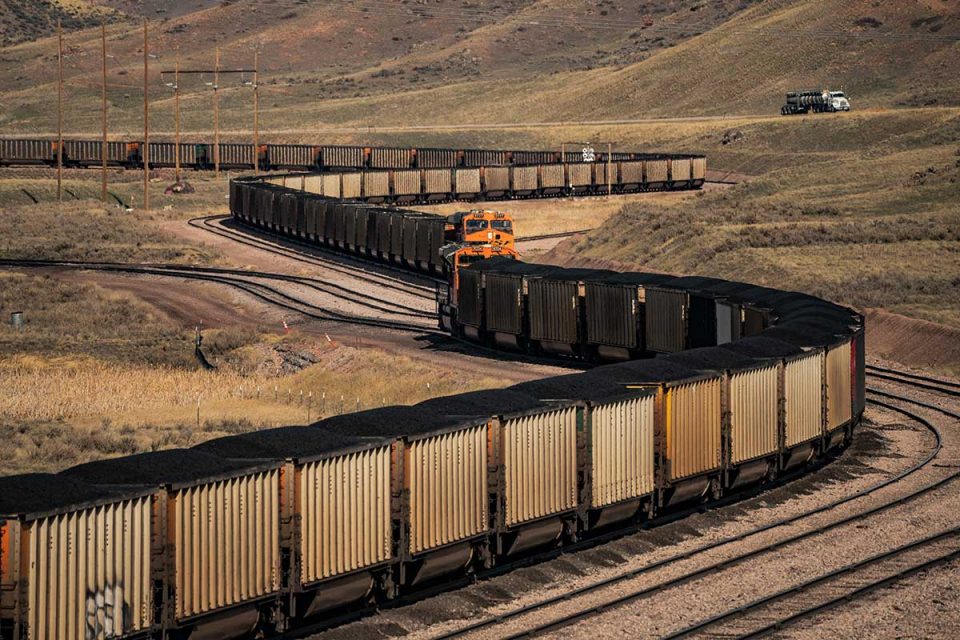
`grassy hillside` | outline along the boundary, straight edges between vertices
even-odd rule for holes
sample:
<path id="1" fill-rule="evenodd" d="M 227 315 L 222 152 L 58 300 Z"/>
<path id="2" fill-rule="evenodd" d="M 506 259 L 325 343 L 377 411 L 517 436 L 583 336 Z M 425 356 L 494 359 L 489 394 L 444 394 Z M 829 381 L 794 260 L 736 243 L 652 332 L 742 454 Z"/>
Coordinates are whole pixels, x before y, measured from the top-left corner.
<path id="1" fill-rule="evenodd" d="M 299 137 L 329 126 L 397 125 L 776 113 L 785 90 L 798 87 L 842 86 L 850 95 L 855 109 L 960 105 L 960 81 L 954 70 L 960 51 L 960 5 L 936 0 L 906 0 L 882 3 L 865 0 L 774 0 L 763 2 L 673 0 L 669 2 L 624 3 L 613 0 L 504 0 L 500 2 L 440 0 L 426 4 L 331 0 L 320 2 L 238 0 L 221 4 L 176 2 L 152 24 L 151 50 L 161 57 L 153 63 L 154 122 L 159 129 L 172 129 L 172 94 L 159 79 L 159 69 L 172 67 L 179 46 L 185 67 L 211 67 L 214 48 L 222 48 L 224 67 L 251 66 L 255 46 L 263 51 L 262 127 Z M 55 79 L 55 44 L 49 38 L 0 50 L 4 109 L 0 111 L 0 132 L 52 131 L 56 120 L 48 98 Z M 141 42 L 135 23 L 110 27 L 111 122 L 116 134 L 133 135 L 141 128 Z M 68 37 L 68 94 L 74 109 L 69 128 L 75 132 L 94 131 L 98 127 L 99 85 L 98 33 L 86 30 Z M 211 129 L 211 77 L 183 80 L 185 126 L 195 132 Z M 221 81 L 225 129 L 250 130 L 251 91 L 234 76 Z"/>
<path id="2" fill-rule="evenodd" d="M 67 31 L 79 30 L 98 24 L 101 20 L 114 21 L 120 18 L 122 14 L 101 3 L 85 0 L 31 0 L 27 3 L 20 0 L 0 0 L 0 46 L 6 46 L 49 36 L 56 28 L 57 18 L 61 20 L 63 28 Z"/>
<path id="3" fill-rule="evenodd" d="M 791 130 L 773 122 L 745 128 L 736 155 L 765 157 L 776 147 L 778 161 L 769 163 L 760 177 L 727 190 L 711 191 L 669 207 L 660 206 L 656 200 L 630 204 L 599 229 L 554 251 L 551 259 L 562 262 L 590 262 L 678 273 L 711 275 L 800 290 L 863 308 L 874 306 L 960 328 L 960 218 L 956 212 L 960 186 L 960 116 L 955 112 L 930 113 L 923 119 L 895 113 L 850 118 L 810 117 Z"/>

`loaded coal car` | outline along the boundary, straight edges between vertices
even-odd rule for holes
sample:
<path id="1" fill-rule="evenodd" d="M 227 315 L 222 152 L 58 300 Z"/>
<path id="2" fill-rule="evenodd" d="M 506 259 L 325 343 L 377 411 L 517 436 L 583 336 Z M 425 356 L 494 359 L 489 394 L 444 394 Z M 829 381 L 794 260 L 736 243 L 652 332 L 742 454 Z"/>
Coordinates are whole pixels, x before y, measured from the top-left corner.
<path id="1" fill-rule="evenodd" d="M 616 273 L 599 280 L 585 282 L 584 295 L 586 322 L 586 342 L 600 360 L 628 360 L 642 355 L 647 351 L 645 334 L 646 300 L 646 287 L 667 284 L 675 278 L 666 275 L 641 273 Z"/>
<path id="2" fill-rule="evenodd" d="M 630 388 L 652 389 L 657 394 L 655 399 L 657 468 L 658 508 L 691 501 L 720 497 L 723 489 L 723 442 L 721 392 L 723 376 L 719 373 L 697 369 L 672 360 L 669 355 L 650 360 L 639 360 L 609 365 L 605 368 L 608 376 Z"/>
<path id="3" fill-rule="evenodd" d="M 493 536 L 492 550 L 499 557 L 514 555 L 533 549 L 576 540 L 579 532 L 580 480 L 578 470 L 579 434 L 583 431 L 584 403 L 575 400 L 544 402 L 515 390 L 482 391 L 428 400 L 417 405 L 452 419 L 461 419 L 465 416 L 489 420 L 489 461 L 495 470 L 489 481 Z"/>
<path id="4" fill-rule="evenodd" d="M 97 487 L 65 477 L 48 474 L 35 474 L 0 478 L 0 638 L 30 638 L 36 640 L 84 638 L 99 640 L 120 637 L 144 637 L 160 628 L 163 591 L 155 589 L 153 577 L 162 574 L 162 551 L 165 540 L 157 526 L 162 516 L 162 503 L 154 488 L 117 488 Z"/>
<path id="5" fill-rule="evenodd" d="M 159 623 L 164 630 L 189 630 L 193 637 L 235 638 L 249 636 L 258 625 L 274 623 L 282 611 L 281 595 L 283 568 L 280 549 L 280 502 L 281 464 L 276 461 L 230 461 L 195 450 L 185 449 L 142 454 L 84 464 L 61 472 L 60 478 L 114 490 L 155 491 L 154 531 L 163 543 L 154 557 L 162 558 L 163 565 L 148 573 L 139 566 L 133 574 L 139 578 L 150 575 L 153 606 L 159 606 Z M 153 580 L 161 580 L 163 588 L 156 592 Z"/>
<path id="6" fill-rule="evenodd" d="M 653 516 L 655 502 L 655 472 L 656 460 L 655 437 L 655 408 L 656 390 L 651 387 L 631 387 L 608 376 L 603 367 L 586 372 L 553 377 L 522 383 L 510 388 L 545 402 L 567 401 L 586 403 L 579 467 L 581 479 L 580 513 L 582 530 L 590 531 L 626 521 L 638 521 Z"/>
<path id="7" fill-rule="evenodd" d="M 585 296 L 586 285 L 592 282 L 602 282 L 614 272 L 594 269 L 555 269 L 537 277 L 529 277 L 525 283 L 529 324 L 529 334 L 532 350 L 550 353 L 586 357 L 591 355 L 585 347 L 587 343 L 587 326 Z"/>
<path id="8" fill-rule="evenodd" d="M 280 517 L 281 575 L 284 590 L 289 594 L 288 608 L 281 612 L 284 617 L 307 618 L 339 606 L 395 596 L 395 563 L 399 552 L 393 532 L 399 530 L 401 517 L 392 482 L 392 472 L 399 452 L 390 436 L 358 438 L 311 426 L 293 426 L 225 437 L 200 444 L 194 449 L 223 458 L 238 461 L 279 460 L 284 462 L 278 507 Z"/>
<path id="9" fill-rule="evenodd" d="M 490 416 L 439 415 L 425 407 L 392 406 L 328 418 L 313 425 L 317 430 L 355 438 L 392 439 L 396 451 L 391 468 L 391 492 L 395 553 L 399 564 L 392 577 L 399 586 L 411 586 L 477 566 L 493 566 L 489 538 L 491 532 L 490 511 Z"/>
<path id="10" fill-rule="evenodd" d="M 689 350 L 671 355 L 669 360 L 703 371 L 713 371 L 722 374 L 721 393 L 723 443 L 724 487 L 731 488 L 775 478 L 779 471 L 780 438 L 779 427 L 779 361 L 774 358 L 760 358 L 735 351 L 716 347 Z"/>
<path id="11" fill-rule="evenodd" d="M 527 312 L 528 279 L 554 272 L 555 267 L 525 263 L 504 257 L 500 257 L 473 264 L 460 272 L 460 289 L 457 298 L 459 304 L 467 304 L 464 317 L 455 319 L 453 326 L 459 326 L 466 337 L 483 342 L 517 350 L 526 350 L 529 346 L 529 322 Z"/>

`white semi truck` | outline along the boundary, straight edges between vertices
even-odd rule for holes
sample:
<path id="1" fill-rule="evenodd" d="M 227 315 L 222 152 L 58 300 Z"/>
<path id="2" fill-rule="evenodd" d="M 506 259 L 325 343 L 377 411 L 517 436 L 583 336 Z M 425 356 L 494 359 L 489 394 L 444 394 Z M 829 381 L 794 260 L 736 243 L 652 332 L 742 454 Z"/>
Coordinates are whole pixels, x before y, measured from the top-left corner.
<path id="1" fill-rule="evenodd" d="M 786 93 L 786 102 L 781 108 L 781 115 L 805 114 L 812 110 L 814 113 L 845 111 L 850 111 L 850 104 L 843 91 L 816 90 L 790 92 Z"/>

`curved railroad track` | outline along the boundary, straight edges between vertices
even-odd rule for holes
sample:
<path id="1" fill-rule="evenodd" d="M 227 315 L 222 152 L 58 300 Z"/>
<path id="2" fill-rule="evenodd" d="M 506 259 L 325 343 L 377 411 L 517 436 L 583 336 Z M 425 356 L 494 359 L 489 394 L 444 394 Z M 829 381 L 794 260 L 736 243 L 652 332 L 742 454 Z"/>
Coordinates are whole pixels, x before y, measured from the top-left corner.
<path id="1" fill-rule="evenodd" d="M 836 529 L 888 511 L 924 496 L 960 478 L 960 471 L 955 471 L 881 504 L 684 573 L 670 579 L 632 589 L 626 589 L 630 582 L 676 563 L 830 511 L 891 486 L 929 466 L 942 450 L 942 436 L 938 427 L 921 415 L 877 398 L 869 398 L 871 405 L 901 414 L 932 434 L 936 443 L 922 460 L 896 475 L 833 502 L 663 559 L 534 603 L 491 616 L 436 636 L 430 636 L 432 640 L 478 636 L 490 632 L 504 638 L 523 638 L 551 633 L 622 606 L 727 569 L 795 543 L 810 539 Z M 927 545 L 924 541 L 849 566 L 844 572 L 834 571 L 805 587 L 800 586 L 716 616 L 718 622 L 736 617 L 740 609 L 753 606 L 758 611 L 764 606 L 792 595 L 806 593 L 822 583 L 861 571 L 867 571 L 918 549 L 939 549 L 938 542 L 943 538 L 955 539 L 960 531 L 949 530 L 932 537 Z M 576 599 L 605 592 L 609 590 L 613 594 L 589 606 L 560 614 L 544 622 L 523 623 L 525 618 L 541 617 L 554 609 L 568 608 Z M 849 593 L 837 601 L 868 593 L 874 589 L 918 571 L 916 563 L 907 563 L 891 576 L 884 574 L 881 578 L 867 580 L 863 585 L 878 583 L 855 594 Z M 938 406 L 869 388 L 870 394 L 936 411 L 955 420 L 960 420 L 960 415 Z M 950 561 L 955 557 L 952 546 L 947 554 L 933 554 L 929 566 Z M 678 638 L 711 626 L 705 621 L 676 633 Z M 833 605 L 825 602 L 803 615 L 812 615 Z M 792 611 L 778 624 L 789 624 L 798 612 Z M 918 388 L 909 380 L 901 380 L 902 384 Z M 501 628 L 510 622 L 510 629 Z"/>
<path id="2" fill-rule="evenodd" d="M 233 219 L 228 215 L 214 215 L 189 219 L 188 224 L 193 227 L 236 242 L 299 262 L 321 267 L 351 277 L 351 278 L 425 299 L 434 300 L 436 295 L 435 284 L 442 280 L 385 264 L 379 264 L 372 270 L 370 262 L 350 255 L 321 247 L 317 245 L 297 240 L 259 228 L 256 229 L 256 235 L 244 233 L 219 223 Z M 310 254 L 284 245 L 295 245 L 310 249 Z M 404 276 L 403 278 L 389 276 L 379 271 L 395 272 Z M 274 238 L 276 242 L 266 241 L 263 236 Z M 320 253 L 327 254 L 332 257 L 321 257 Z M 419 284 L 414 280 L 419 280 L 428 284 Z"/>
<path id="3" fill-rule="evenodd" d="M 75 261 L 31 260 L 12 260 L 2 259 L 0 267 L 15 268 L 57 268 L 165 276 L 224 284 L 274 306 L 301 314 L 312 319 L 334 321 L 348 324 L 422 333 L 446 335 L 435 327 L 435 323 L 418 324 L 357 315 L 327 309 L 250 278 L 259 278 L 303 285 L 327 293 L 332 293 L 322 282 L 310 278 L 265 272 L 165 264 L 145 265 Z M 432 320 L 435 315 L 398 304 L 373 302 L 370 297 L 352 292 L 352 303 L 378 311 L 394 315 Z M 345 291 L 332 294 L 346 297 Z"/>

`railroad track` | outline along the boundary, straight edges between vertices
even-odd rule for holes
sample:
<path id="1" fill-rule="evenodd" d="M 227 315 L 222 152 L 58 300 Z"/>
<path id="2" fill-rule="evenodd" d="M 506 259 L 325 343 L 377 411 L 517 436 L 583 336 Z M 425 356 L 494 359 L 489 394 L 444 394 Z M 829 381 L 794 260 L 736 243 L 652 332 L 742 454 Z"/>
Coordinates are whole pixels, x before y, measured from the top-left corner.
<path id="1" fill-rule="evenodd" d="M 176 265 L 136 265 L 117 263 L 103 263 L 75 261 L 19 260 L 0 260 L 0 267 L 15 268 L 58 268 L 165 276 L 223 284 L 244 292 L 271 305 L 301 314 L 312 319 L 333 321 L 348 324 L 447 336 L 432 324 L 417 324 L 358 315 L 326 309 L 251 278 L 260 278 L 300 284 L 329 293 L 318 281 L 308 278 L 273 273 Z M 421 317 L 425 320 L 434 320 L 434 314 L 420 311 L 412 312 L 402 305 L 392 305 L 399 308 L 390 308 L 366 299 L 354 298 L 351 302 L 371 309 L 396 315 Z"/>
<path id="2" fill-rule="evenodd" d="M 433 301 L 436 294 L 435 285 L 440 279 L 384 264 L 377 266 L 378 270 L 371 270 L 369 261 L 360 259 L 313 244 L 296 240 L 261 228 L 249 228 L 256 231 L 257 235 L 246 234 L 218 223 L 232 220 L 231 216 L 221 215 L 214 215 L 190 219 L 187 223 L 196 228 L 235 241 L 242 244 L 299 262 L 321 267 L 375 285 Z M 413 277 L 432 283 L 429 285 L 421 285 L 402 278 L 389 276 L 378 272 L 380 270 L 396 272 L 408 278 Z M 311 249 L 311 253 L 297 250 L 283 244 L 300 246 Z M 279 242 L 268 242 L 263 236 L 274 238 Z M 335 257 L 322 257 L 316 253 L 325 253 Z"/>
<path id="3" fill-rule="evenodd" d="M 906 384 L 912 387 L 932 391 L 949 396 L 960 397 L 960 383 L 933 377 L 927 376 L 871 365 L 866 365 L 867 373 L 876 378 Z"/>
<path id="4" fill-rule="evenodd" d="M 718 615 L 666 636 L 665 640 L 696 637 L 718 637 L 757 638 L 781 629 L 800 620 L 826 611 L 920 572 L 960 558 L 960 527 L 954 527 L 856 562 Z"/>
<path id="5" fill-rule="evenodd" d="M 548 239 L 561 238 L 569 237 L 586 233 L 591 231 L 594 229 L 592 228 L 578 230 L 572 231 L 538 235 L 521 237 L 518 237 L 514 240 L 519 243 L 522 242 L 529 242 Z"/>
<path id="6" fill-rule="evenodd" d="M 960 478 L 960 471 L 955 471 L 885 503 L 830 522 L 684 573 L 676 577 L 647 586 L 625 590 L 630 582 L 680 561 L 771 531 L 832 510 L 897 483 L 930 465 L 942 449 L 942 437 L 938 428 L 927 419 L 906 409 L 872 397 L 869 404 L 902 414 L 934 435 L 935 445 L 922 460 L 899 474 L 823 506 L 758 527 L 754 529 L 695 548 L 585 586 L 480 620 L 434 637 L 431 640 L 466 637 L 479 632 L 490 631 L 508 623 L 520 623 L 521 629 L 500 630 L 498 638 L 523 638 L 551 633 L 624 605 L 733 567 L 747 560 L 760 557 L 789 545 L 810 539 L 841 527 L 890 510 L 930 493 Z M 590 606 L 559 615 L 546 621 L 522 625 L 525 618 L 541 617 L 552 609 L 561 609 L 577 599 L 602 593 L 609 590 L 614 594 Z M 959 421 L 960 415 L 938 406 L 879 391 L 869 390 L 871 394 L 933 410 Z M 911 571 L 908 565 L 903 571 Z"/>

